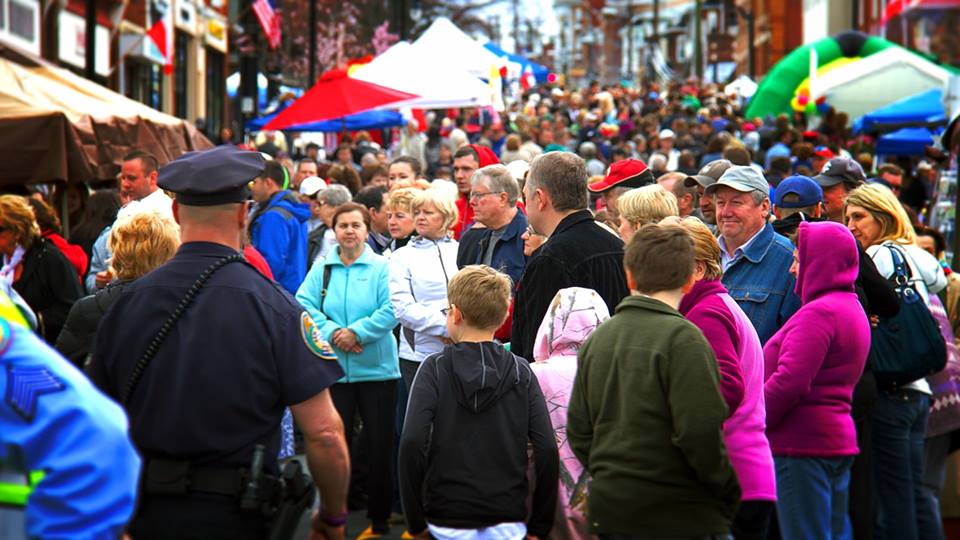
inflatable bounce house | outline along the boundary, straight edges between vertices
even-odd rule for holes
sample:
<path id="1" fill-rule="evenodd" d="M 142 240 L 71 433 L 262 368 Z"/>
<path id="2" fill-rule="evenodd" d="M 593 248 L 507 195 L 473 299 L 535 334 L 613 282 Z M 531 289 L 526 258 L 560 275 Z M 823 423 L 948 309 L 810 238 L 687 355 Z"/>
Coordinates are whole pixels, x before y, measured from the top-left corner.
<path id="1" fill-rule="evenodd" d="M 884 39 L 855 31 L 848 31 L 795 49 L 774 66 L 762 81 L 744 113 L 747 118 L 764 117 L 797 111 L 812 115 L 825 112 L 829 106 L 853 119 L 901 99 L 931 89 L 945 89 L 953 70 L 932 62 L 923 56 Z"/>

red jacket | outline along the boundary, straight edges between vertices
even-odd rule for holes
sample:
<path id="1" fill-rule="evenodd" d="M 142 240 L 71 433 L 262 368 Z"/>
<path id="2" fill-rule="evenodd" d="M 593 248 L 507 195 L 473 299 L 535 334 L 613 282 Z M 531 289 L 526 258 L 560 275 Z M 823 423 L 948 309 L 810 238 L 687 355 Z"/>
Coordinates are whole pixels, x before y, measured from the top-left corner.
<path id="1" fill-rule="evenodd" d="M 87 270 L 89 258 L 80 246 L 68 243 L 61 235 L 49 230 L 41 232 L 41 236 L 49 240 L 61 251 L 71 264 L 77 271 L 80 279 L 83 280 Z"/>

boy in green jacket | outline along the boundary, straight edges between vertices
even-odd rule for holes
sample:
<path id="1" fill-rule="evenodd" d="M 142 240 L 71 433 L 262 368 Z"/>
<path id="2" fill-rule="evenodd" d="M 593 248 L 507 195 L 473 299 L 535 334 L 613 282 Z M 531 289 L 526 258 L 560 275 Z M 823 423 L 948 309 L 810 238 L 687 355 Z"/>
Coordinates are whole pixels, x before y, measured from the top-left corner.
<path id="1" fill-rule="evenodd" d="M 677 226 L 650 225 L 639 230 L 625 250 L 624 263 L 631 294 L 617 306 L 615 314 L 591 335 L 579 352 L 579 365 L 569 406 L 567 434 L 571 448 L 592 476 L 588 498 L 588 518 L 592 532 L 609 539 L 660 537 L 727 539 L 741 493 L 723 444 L 721 428 L 728 412 L 719 390 L 719 372 L 713 352 L 700 331 L 677 311 L 683 293 L 693 285 L 694 249 L 689 236 Z"/>

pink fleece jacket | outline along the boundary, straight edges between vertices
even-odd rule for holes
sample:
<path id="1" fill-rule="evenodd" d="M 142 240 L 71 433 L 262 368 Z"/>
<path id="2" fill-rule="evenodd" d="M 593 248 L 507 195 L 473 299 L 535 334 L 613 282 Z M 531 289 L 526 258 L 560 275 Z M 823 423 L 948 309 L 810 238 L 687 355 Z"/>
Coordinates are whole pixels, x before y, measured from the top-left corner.
<path id="1" fill-rule="evenodd" d="M 829 457 L 858 454 L 855 429 L 851 414 L 852 392 L 863 371 L 870 345 L 870 329 L 867 317 L 853 290 L 859 263 L 856 241 L 845 227 L 832 222 L 800 223 L 798 240 L 799 264 L 795 289 L 803 305 L 764 346 L 765 382 L 764 389 L 767 411 L 767 433 L 774 456 L 809 457 Z"/>
<path id="2" fill-rule="evenodd" d="M 730 296 L 719 280 L 704 280 L 696 283 L 680 302 L 679 311 L 701 330 L 714 351 L 721 376 L 721 391 L 731 413 L 723 426 L 724 443 L 742 489 L 742 501 L 776 501 L 775 470 L 769 442 L 765 433 L 765 407 L 763 389 L 763 354 L 759 338 L 748 317 Z"/>

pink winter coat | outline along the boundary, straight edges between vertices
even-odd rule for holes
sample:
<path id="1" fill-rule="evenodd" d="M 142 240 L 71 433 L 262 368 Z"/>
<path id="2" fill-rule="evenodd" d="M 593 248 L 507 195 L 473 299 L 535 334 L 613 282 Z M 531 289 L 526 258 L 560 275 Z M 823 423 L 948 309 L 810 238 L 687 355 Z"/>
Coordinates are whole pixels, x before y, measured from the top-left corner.
<path id="1" fill-rule="evenodd" d="M 759 338 L 748 317 L 730 296 L 719 280 L 701 280 L 681 300 L 679 311 L 702 331 L 716 356 L 721 377 L 720 389 L 731 413 L 723 426 L 724 442 L 727 448 L 729 460 L 735 471 L 742 490 L 742 501 L 776 501 L 775 470 L 769 442 L 765 433 L 765 404 L 763 390 L 764 358 Z"/>
<path id="2" fill-rule="evenodd" d="M 566 432 L 568 404 L 577 370 L 577 351 L 599 324 L 610 318 L 609 311 L 603 299 L 594 290 L 574 287 L 562 289 L 556 294 L 537 333 L 534 349 L 534 363 L 530 365 L 538 380 L 545 399 L 557 440 L 560 458 L 558 505 L 555 524 L 550 536 L 554 539 L 562 540 L 591 538 L 585 516 L 588 474 L 574 454 L 567 441 Z"/>
<path id="3" fill-rule="evenodd" d="M 774 456 L 809 457 L 830 457 L 854 455 L 858 453 L 855 428 L 851 414 L 852 390 L 862 374 L 870 346 L 870 325 L 854 289 L 859 263 L 856 241 L 845 227 L 832 222 L 800 223 L 798 236 L 799 264 L 795 289 L 803 305 L 765 345 L 765 380 L 764 389 L 767 411 L 767 433 Z"/>

